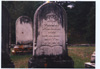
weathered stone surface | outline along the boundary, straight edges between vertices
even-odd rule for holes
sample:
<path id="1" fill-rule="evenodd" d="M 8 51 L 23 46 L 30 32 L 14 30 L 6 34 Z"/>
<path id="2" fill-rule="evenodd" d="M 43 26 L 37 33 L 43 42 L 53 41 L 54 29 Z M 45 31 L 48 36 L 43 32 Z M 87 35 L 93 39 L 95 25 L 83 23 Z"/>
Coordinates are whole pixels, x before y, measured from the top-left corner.
<path id="1" fill-rule="evenodd" d="M 1 67 L 4 68 L 13 68 L 14 66 L 14 65 L 11 60 L 9 54 L 9 23 L 10 23 L 9 19 L 10 17 L 8 12 L 6 8 L 2 5 L 2 49 L 1 53 L 2 51 L 1 60 Z"/>
<path id="2" fill-rule="evenodd" d="M 66 45 L 67 41 L 67 20 L 66 16 L 67 16 L 64 9 L 59 5 L 55 3 L 49 2 L 51 3 L 46 3 L 40 6 L 35 13 L 34 18 L 34 29 L 33 50 L 33 57 L 30 58 L 28 62 L 28 67 L 31 68 L 45 68 L 43 67 L 52 68 L 72 68 L 74 67 L 74 63 L 71 57 L 68 56 L 67 51 Z"/>
<path id="3" fill-rule="evenodd" d="M 16 21 L 16 44 L 26 44 L 34 42 L 33 41 L 33 38 L 32 31 L 33 33 L 32 28 L 32 20 L 27 16 L 20 16 Z"/>
<path id="4" fill-rule="evenodd" d="M 65 46 L 67 41 L 66 26 L 67 23 L 66 18 L 66 14 L 64 9 L 60 6 L 54 3 L 47 3 L 45 4 L 44 4 L 38 8 L 35 14 L 34 19 L 34 38 L 33 45 L 34 43 L 33 48 L 33 56 L 34 54 L 39 55 L 60 55 L 65 54 L 66 50 L 66 46 Z"/>

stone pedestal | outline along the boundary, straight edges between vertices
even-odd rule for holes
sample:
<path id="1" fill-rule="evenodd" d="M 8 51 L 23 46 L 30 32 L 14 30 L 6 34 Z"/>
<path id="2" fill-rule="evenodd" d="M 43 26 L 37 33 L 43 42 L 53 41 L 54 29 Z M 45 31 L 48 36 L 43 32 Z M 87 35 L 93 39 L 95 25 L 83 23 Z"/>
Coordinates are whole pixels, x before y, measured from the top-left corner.
<path id="1" fill-rule="evenodd" d="M 85 64 L 86 69 L 87 68 L 95 68 L 95 63 L 87 62 Z"/>
<path id="2" fill-rule="evenodd" d="M 32 57 L 31 57 L 28 62 L 28 67 L 31 68 L 74 68 L 74 62 L 71 57 L 67 56 L 68 57 L 54 56 L 40 56 L 34 57 L 36 56 Z"/>

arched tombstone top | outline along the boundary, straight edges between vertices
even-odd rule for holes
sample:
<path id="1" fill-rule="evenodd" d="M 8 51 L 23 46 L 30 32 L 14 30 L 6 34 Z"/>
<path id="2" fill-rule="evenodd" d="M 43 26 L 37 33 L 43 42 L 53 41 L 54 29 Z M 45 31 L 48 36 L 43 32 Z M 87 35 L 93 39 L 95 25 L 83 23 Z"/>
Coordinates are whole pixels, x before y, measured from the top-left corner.
<path id="1" fill-rule="evenodd" d="M 55 3 L 51 2 L 50 3 L 45 3 L 42 5 L 36 11 L 34 16 L 34 19 L 37 19 L 37 16 L 40 19 L 40 21 L 44 18 L 44 19 L 47 19 L 48 17 L 50 17 L 49 15 L 50 15 L 51 12 L 51 17 L 53 17 L 54 18 L 53 16 L 56 16 L 55 18 L 59 17 L 58 18 L 65 19 L 64 21 L 67 22 L 67 20 L 66 19 L 68 18 L 66 17 L 67 15 L 66 12 L 63 7 Z M 36 22 L 36 20 L 33 21 Z M 63 16 L 64 18 L 62 18 Z M 41 13 L 42 13 L 42 14 Z M 64 15 L 63 15 L 64 14 Z M 63 20 L 62 21 L 63 21 Z"/>
<path id="2" fill-rule="evenodd" d="M 27 23 L 32 24 L 32 22 L 31 18 L 30 18 L 27 16 L 21 16 L 16 20 L 16 24 L 20 23 L 18 24 Z"/>
<path id="3" fill-rule="evenodd" d="M 33 55 L 61 55 L 65 54 L 66 50 L 66 45 L 65 47 L 67 38 L 66 35 L 67 37 L 66 30 L 66 21 L 67 23 L 66 18 L 66 14 L 64 9 L 59 5 L 55 3 L 46 3 L 42 5 L 36 10 L 34 17 L 34 36 L 33 45 L 34 43 L 33 48 Z"/>
<path id="4" fill-rule="evenodd" d="M 30 18 L 27 16 L 20 16 L 16 21 L 16 44 L 24 44 L 33 43 L 32 29 L 32 22 L 31 18 Z"/>

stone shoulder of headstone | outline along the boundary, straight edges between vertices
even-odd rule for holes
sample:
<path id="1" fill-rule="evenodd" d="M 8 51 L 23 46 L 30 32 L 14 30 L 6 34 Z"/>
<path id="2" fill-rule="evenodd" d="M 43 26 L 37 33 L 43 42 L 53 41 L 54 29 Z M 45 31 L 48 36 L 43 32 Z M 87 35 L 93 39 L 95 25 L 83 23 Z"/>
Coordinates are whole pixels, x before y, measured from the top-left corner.
<path id="1" fill-rule="evenodd" d="M 95 63 L 95 50 L 91 56 L 91 63 Z"/>

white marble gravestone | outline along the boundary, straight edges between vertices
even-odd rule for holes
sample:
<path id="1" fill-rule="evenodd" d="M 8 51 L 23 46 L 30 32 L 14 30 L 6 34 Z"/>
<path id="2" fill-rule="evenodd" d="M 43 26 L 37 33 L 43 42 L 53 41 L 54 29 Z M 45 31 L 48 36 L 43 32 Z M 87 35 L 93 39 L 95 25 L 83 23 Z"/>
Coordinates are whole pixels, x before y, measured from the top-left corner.
<path id="1" fill-rule="evenodd" d="M 32 33 L 33 35 L 32 31 L 33 33 L 32 28 L 32 20 L 27 16 L 20 16 L 16 21 L 16 44 L 23 44 L 32 43 L 33 39 L 33 36 Z"/>
<path id="2" fill-rule="evenodd" d="M 72 68 L 74 67 L 74 63 L 71 57 L 68 56 L 67 47 L 66 42 L 67 44 L 67 20 L 66 15 L 67 17 L 65 10 L 59 5 L 53 2 L 49 2 L 51 3 L 45 3 L 39 7 L 36 11 L 34 15 L 34 23 L 33 27 L 34 25 L 33 31 L 34 35 L 33 33 L 33 56 L 29 59 L 28 63 L 28 67 L 31 68 L 45 68 L 43 67 L 52 68 Z"/>
<path id="3" fill-rule="evenodd" d="M 34 43 L 33 48 L 33 56 L 34 54 L 37 55 L 60 55 L 64 53 L 65 53 L 66 48 L 67 36 L 66 31 L 67 33 L 66 29 L 66 25 L 67 23 L 66 19 L 66 15 L 65 11 L 62 7 L 51 3 L 46 3 L 48 4 L 44 4 L 37 9 L 35 14 L 34 17 L 34 36 L 33 45 Z"/>

